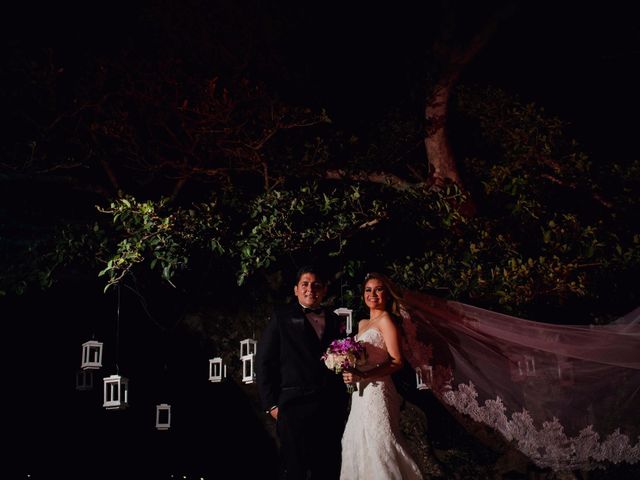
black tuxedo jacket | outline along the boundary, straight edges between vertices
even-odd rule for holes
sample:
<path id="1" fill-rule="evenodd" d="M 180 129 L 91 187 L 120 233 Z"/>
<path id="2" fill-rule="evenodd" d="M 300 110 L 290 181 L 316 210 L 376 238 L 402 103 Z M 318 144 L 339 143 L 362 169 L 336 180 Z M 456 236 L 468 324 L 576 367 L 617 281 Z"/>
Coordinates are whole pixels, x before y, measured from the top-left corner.
<path id="1" fill-rule="evenodd" d="M 333 340 L 341 337 L 341 318 L 329 310 L 325 308 L 325 328 L 323 336 L 320 340 L 305 315 L 300 304 L 296 302 L 273 313 L 267 326 L 258 342 L 256 364 L 256 379 L 263 408 L 267 410 L 274 406 L 282 407 L 296 398 L 316 394 L 321 399 L 335 398 L 337 403 L 341 403 L 347 398 L 346 389 L 341 376 L 328 369 L 320 358 Z"/>

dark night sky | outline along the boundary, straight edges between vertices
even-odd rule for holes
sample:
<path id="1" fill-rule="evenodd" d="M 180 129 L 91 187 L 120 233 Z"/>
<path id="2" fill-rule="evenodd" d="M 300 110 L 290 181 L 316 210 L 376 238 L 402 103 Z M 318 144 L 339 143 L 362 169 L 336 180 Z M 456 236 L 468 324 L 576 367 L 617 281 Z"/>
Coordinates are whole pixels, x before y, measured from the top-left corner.
<path id="1" fill-rule="evenodd" d="M 635 134 L 638 124 L 633 118 L 640 105 L 640 75 L 635 67 L 640 59 L 640 28 L 628 6 L 621 6 L 621 2 L 608 3 L 606 8 L 570 2 L 525 2 L 510 19 L 502 23 L 484 50 L 476 57 L 463 74 L 462 81 L 502 87 L 542 106 L 548 111 L 575 124 L 577 133 L 593 149 L 611 148 L 617 155 L 635 156 Z M 427 23 L 428 10 L 424 17 L 412 18 L 403 12 L 380 9 L 372 21 L 357 22 L 362 19 L 361 11 L 350 12 L 352 18 L 336 20 L 337 28 L 329 28 L 335 33 L 327 52 L 325 38 L 310 42 L 311 58 L 321 60 L 310 64 L 319 94 L 335 105 L 334 111 L 349 117 L 380 99 L 383 110 L 406 101 L 404 89 L 406 82 L 403 70 L 411 62 L 420 61 L 410 53 L 418 50 L 422 37 L 421 24 Z M 322 29 L 331 22 L 332 15 L 328 14 L 319 23 Z M 338 103 L 331 98 L 340 91 Z M 398 53 L 406 45 L 409 53 Z"/>
<path id="2" fill-rule="evenodd" d="M 577 133 L 590 149 L 609 152 L 626 157 L 633 156 L 636 125 L 633 116 L 640 106 L 640 95 L 637 88 L 640 78 L 634 67 L 640 58 L 640 29 L 629 2 L 616 1 L 588 6 L 582 2 L 523 1 L 514 14 L 502 24 L 488 45 L 466 69 L 462 81 L 500 86 L 518 94 L 526 101 L 535 101 L 548 111 L 574 123 Z M 420 51 L 428 41 L 433 20 L 431 1 L 418 8 L 419 2 L 396 2 L 373 6 L 366 2 L 296 2 L 282 1 L 272 7 L 269 2 L 255 2 L 261 9 L 285 12 L 286 21 L 272 26 L 277 38 L 270 44 L 280 51 L 277 59 L 296 73 L 286 82 L 278 78 L 277 65 L 270 71 L 271 81 L 284 97 L 309 105 L 326 107 L 339 126 L 346 127 L 399 105 L 408 104 L 407 92 L 420 78 L 406 74 L 421 62 Z M 159 5 L 172 4 L 155 0 L 128 2 L 119 0 L 114 2 L 65 2 L 63 6 L 28 0 L 4 16 L 4 35 L 10 44 L 55 45 L 60 59 L 69 63 L 82 54 L 105 54 L 127 45 L 139 48 L 148 43 L 149 32 L 158 32 L 139 15 L 145 4 Z M 468 9 L 462 20 L 482 12 Z M 196 6 L 209 3 L 192 1 Z"/>

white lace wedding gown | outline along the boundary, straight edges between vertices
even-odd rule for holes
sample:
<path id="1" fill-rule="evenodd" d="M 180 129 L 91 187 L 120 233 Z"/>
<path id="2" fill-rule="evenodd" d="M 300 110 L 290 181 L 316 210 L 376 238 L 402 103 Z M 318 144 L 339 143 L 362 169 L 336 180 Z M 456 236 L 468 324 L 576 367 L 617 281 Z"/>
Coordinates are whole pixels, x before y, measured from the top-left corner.
<path id="1" fill-rule="evenodd" d="M 390 375 L 370 381 L 359 382 L 357 391 L 353 393 L 350 413 L 342 440 L 342 457 L 341 480 L 402 480 L 423 479 L 416 464 L 411 458 L 404 442 L 400 427 L 400 399 Z M 365 371 L 388 359 L 388 352 L 381 332 L 374 328 L 370 328 L 357 338 L 365 343 L 367 354 L 367 364 L 360 369 Z"/>

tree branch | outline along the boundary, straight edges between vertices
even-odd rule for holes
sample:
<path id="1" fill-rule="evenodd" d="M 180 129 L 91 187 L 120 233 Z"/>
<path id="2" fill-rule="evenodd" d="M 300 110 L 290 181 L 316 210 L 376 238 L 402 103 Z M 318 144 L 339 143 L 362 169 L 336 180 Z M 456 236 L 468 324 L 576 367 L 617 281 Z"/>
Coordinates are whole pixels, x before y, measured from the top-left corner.
<path id="1" fill-rule="evenodd" d="M 341 180 L 346 179 L 356 181 L 361 181 L 386 185 L 398 190 L 406 190 L 413 187 L 421 185 L 420 183 L 410 183 L 393 174 L 384 172 L 357 172 L 359 173 L 348 172 L 339 169 L 337 170 L 329 170 L 325 172 L 324 178 L 331 180 Z"/>
<path id="2" fill-rule="evenodd" d="M 113 197 L 112 193 L 103 187 L 98 185 L 91 185 L 86 182 L 76 178 L 67 176 L 40 175 L 12 173 L 10 174 L 0 174 L 0 182 L 13 182 L 23 180 L 31 182 L 35 181 L 44 183 L 65 184 L 71 186 L 73 190 L 88 192 L 96 194 L 107 199 L 111 199 Z"/>
<path id="3" fill-rule="evenodd" d="M 550 174 L 544 173 L 540 175 L 541 178 L 545 178 L 551 182 L 569 189 L 576 190 L 578 187 L 574 182 L 568 183 Z M 607 208 L 612 208 L 613 204 L 609 201 L 605 199 L 597 193 L 591 191 L 591 197 L 597 202 Z"/>

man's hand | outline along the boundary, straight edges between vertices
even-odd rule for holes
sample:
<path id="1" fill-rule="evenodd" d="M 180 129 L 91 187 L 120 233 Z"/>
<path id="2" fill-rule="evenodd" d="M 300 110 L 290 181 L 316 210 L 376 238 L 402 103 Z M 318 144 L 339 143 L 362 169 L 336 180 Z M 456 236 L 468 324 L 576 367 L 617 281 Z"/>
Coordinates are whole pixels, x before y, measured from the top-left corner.
<path id="1" fill-rule="evenodd" d="M 344 370 L 342 374 L 344 383 L 348 384 L 352 384 L 362 380 L 366 376 L 360 370 L 354 369 L 349 368 Z"/>

